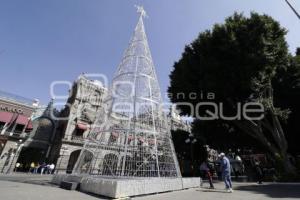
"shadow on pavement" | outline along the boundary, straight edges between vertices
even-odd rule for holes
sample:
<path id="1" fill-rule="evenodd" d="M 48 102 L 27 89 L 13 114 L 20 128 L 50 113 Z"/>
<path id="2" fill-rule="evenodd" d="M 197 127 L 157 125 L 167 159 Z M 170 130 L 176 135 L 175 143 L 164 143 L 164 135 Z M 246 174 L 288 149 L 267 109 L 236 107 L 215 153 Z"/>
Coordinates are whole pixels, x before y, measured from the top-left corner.
<path id="1" fill-rule="evenodd" d="M 258 194 L 264 194 L 272 198 L 300 198 L 300 184 L 296 184 L 290 183 L 292 184 L 286 183 L 281 184 L 279 183 L 274 183 L 276 184 L 255 185 L 250 185 L 238 186 L 234 188 L 235 190 L 246 191 Z"/>
<path id="2" fill-rule="evenodd" d="M 199 189 L 196 189 L 196 191 L 203 192 L 208 192 L 223 193 L 229 193 L 227 191 L 218 189 L 203 188 Z"/>

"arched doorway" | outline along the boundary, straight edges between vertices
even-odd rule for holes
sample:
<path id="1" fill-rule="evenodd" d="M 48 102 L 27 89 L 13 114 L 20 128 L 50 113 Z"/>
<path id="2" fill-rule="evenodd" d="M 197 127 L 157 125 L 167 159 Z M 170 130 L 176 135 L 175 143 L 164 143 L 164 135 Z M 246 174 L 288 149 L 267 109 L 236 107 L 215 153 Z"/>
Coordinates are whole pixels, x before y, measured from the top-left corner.
<path id="1" fill-rule="evenodd" d="M 110 153 L 111 154 L 107 154 L 104 156 L 103 163 L 103 170 L 102 174 L 104 175 L 108 175 L 113 176 L 117 175 L 118 167 L 118 156 L 114 154 Z"/>
<path id="2" fill-rule="evenodd" d="M 18 158 L 17 162 L 21 164 L 21 167 L 17 169 L 19 170 L 17 171 L 25 172 L 29 172 L 29 171 L 31 168 L 31 163 L 35 163 L 35 165 L 39 164 L 43 164 L 41 163 L 45 162 L 45 158 L 46 150 L 39 148 L 37 148 L 23 147 L 18 157 Z M 33 169 L 30 171 L 33 172 Z"/>
<path id="3" fill-rule="evenodd" d="M 48 160 L 50 147 L 51 139 L 54 133 L 55 127 L 54 121 L 47 117 L 39 117 L 41 118 L 37 118 L 32 122 L 33 126 L 33 130 L 30 133 L 29 137 L 24 144 L 23 148 L 22 148 L 17 160 L 21 165 L 21 167 L 17 170 L 21 171 L 26 172 L 24 171 L 29 171 L 31 167 L 30 168 L 31 163 L 40 164 L 41 164 L 45 162 L 49 164 L 54 161 Z"/>
<path id="4" fill-rule="evenodd" d="M 81 158 L 78 162 L 79 155 L 80 157 L 81 151 L 82 150 L 76 150 L 71 153 L 70 156 L 67 168 L 67 173 L 72 173 L 77 162 L 78 161 L 77 168 L 76 170 L 79 170 L 80 173 L 88 173 L 90 169 L 93 157 L 93 153 L 89 152 L 91 151 L 84 150 L 84 151 L 81 156 Z"/>
<path id="5" fill-rule="evenodd" d="M 67 167 L 66 173 L 72 173 L 72 172 L 77 161 L 80 154 L 81 150 L 77 150 L 73 151 L 70 155 Z"/>

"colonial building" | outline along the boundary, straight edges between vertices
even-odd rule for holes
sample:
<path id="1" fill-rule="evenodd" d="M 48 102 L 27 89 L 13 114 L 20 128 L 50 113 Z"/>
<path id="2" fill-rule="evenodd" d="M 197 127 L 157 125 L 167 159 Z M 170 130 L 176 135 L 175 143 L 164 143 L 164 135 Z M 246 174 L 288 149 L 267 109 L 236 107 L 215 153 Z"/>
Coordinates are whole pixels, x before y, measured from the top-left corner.
<path id="1" fill-rule="evenodd" d="M 57 122 L 55 118 L 58 114 L 58 112 L 53 106 L 53 100 L 51 100 L 47 107 L 40 105 L 38 100 L 29 99 L 8 93 L 0 91 L 0 167 L 0 173 L 9 173 L 15 170 L 15 163 L 20 163 L 18 170 L 21 171 L 28 171 L 32 162 L 36 164 L 44 162 L 52 162 L 56 161 L 55 153 L 52 153 L 59 147 L 55 146 L 60 143 L 55 140 L 57 126 Z"/>
<path id="2" fill-rule="evenodd" d="M 171 124 L 171 130 L 181 130 L 185 131 L 189 133 L 191 133 L 191 125 L 189 121 L 188 120 L 184 120 L 180 115 L 178 110 L 177 110 L 175 106 L 173 106 L 170 108 L 170 112 L 168 116 L 169 117 L 169 121 Z"/>
<path id="3" fill-rule="evenodd" d="M 91 126 L 94 122 L 98 113 L 102 112 L 104 108 L 104 104 L 103 102 L 107 92 L 106 88 L 102 86 L 100 82 L 96 80 L 89 80 L 82 73 L 74 83 L 71 91 L 70 92 L 69 98 L 65 107 L 62 111 L 60 115 L 60 121 L 58 127 L 60 137 L 60 144 L 59 152 L 53 153 L 58 156 L 57 167 L 57 171 L 61 170 L 71 172 L 76 162 L 79 155 L 85 139 L 88 135 L 91 129 Z M 59 136 L 56 139 L 58 143 Z"/>
<path id="4" fill-rule="evenodd" d="M 31 120 L 31 116 L 35 109 L 37 105 L 35 101 L 30 99 L 25 98 L 5 92 L 0 91 L 0 172 L 5 173 L 11 172 L 13 170 L 21 149 L 24 145 L 25 139 L 27 138 L 28 134 L 33 128 Z"/>
<path id="5" fill-rule="evenodd" d="M 18 171 L 27 171 L 30 169 L 30 165 L 33 161 L 36 165 L 44 162 L 51 163 L 55 162 L 56 156 L 55 158 L 54 153 L 58 147 L 55 139 L 57 126 L 57 122 L 56 117 L 58 116 L 58 112 L 53 106 L 53 100 L 51 100 L 47 106 L 38 106 L 35 111 L 32 115 L 32 130 L 29 134 L 23 146 L 19 156 L 17 160 L 22 165 Z"/>

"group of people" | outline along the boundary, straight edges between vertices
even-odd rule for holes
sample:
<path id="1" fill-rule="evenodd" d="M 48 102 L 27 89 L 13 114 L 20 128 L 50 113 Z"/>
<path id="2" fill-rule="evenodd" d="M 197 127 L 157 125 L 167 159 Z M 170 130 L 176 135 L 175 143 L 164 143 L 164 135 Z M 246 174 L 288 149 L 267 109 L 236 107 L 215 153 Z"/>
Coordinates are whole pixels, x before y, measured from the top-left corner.
<path id="1" fill-rule="evenodd" d="M 47 164 L 44 162 L 41 164 L 32 162 L 30 165 L 29 173 L 30 172 L 35 174 L 40 173 L 41 175 L 44 174 L 53 174 L 55 167 L 56 166 L 52 163 L 53 164 Z"/>
<path id="2" fill-rule="evenodd" d="M 226 191 L 232 193 L 233 191 L 232 187 L 231 174 L 231 165 L 229 160 L 225 155 L 224 153 L 220 153 L 219 155 L 220 163 L 220 169 L 222 173 L 222 177 L 224 181 Z M 212 181 L 213 175 L 213 167 L 210 163 L 206 162 L 203 162 L 200 166 L 200 170 L 202 177 L 207 177 L 208 180 L 210 185 L 210 189 L 214 189 L 213 180 Z"/>
<path id="3" fill-rule="evenodd" d="M 232 167 L 230 161 L 225 155 L 225 153 L 220 153 L 219 156 L 220 167 L 220 171 L 222 176 L 222 178 L 225 184 L 225 190 L 230 193 L 234 192 L 233 191 L 232 185 L 231 176 Z M 200 169 L 201 177 L 206 177 L 208 180 L 210 187 L 210 189 L 214 189 L 213 180 L 214 167 L 211 163 L 207 162 L 203 162 L 200 166 Z M 256 179 L 258 183 L 258 184 L 262 184 L 263 178 L 263 171 L 262 169 L 259 161 L 255 160 L 254 166 L 254 170 L 256 175 Z"/>

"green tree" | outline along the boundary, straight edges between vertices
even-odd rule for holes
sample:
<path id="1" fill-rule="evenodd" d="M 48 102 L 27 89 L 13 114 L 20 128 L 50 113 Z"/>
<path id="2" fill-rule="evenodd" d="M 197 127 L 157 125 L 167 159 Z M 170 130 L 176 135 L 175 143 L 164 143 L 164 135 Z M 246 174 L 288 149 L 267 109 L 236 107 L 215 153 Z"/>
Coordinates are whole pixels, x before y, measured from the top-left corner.
<path id="1" fill-rule="evenodd" d="M 282 123 L 284 131 L 285 131 L 287 140 L 289 145 L 289 152 L 294 155 L 300 155 L 300 147 L 298 142 L 300 139 L 299 121 L 300 115 L 300 52 L 298 48 L 296 56 L 290 57 L 288 65 L 286 68 L 279 68 L 272 82 L 274 89 L 274 102 L 275 106 L 280 107 L 284 109 L 288 109 L 290 113 L 288 119 Z"/>
<path id="2" fill-rule="evenodd" d="M 181 59 L 174 64 L 174 69 L 170 76 L 171 84 L 168 90 L 172 102 L 176 103 L 183 102 L 187 102 L 192 103 L 195 107 L 199 102 L 210 101 L 223 104 L 223 109 L 226 116 L 234 116 L 237 112 L 239 103 L 243 104 L 249 102 L 261 102 L 264 106 L 264 118 L 260 120 L 249 120 L 245 118 L 224 121 L 257 140 L 280 164 L 282 171 L 293 173 L 295 170 L 289 159 L 287 154 L 288 146 L 284 131 L 281 125 L 281 120 L 287 119 L 289 110 L 279 108 L 274 106 L 274 100 L 272 80 L 274 80 L 279 69 L 287 69 L 290 57 L 285 37 L 287 31 L 276 21 L 269 16 L 265 15 L 261 15 L 253 12 L 248 18 L 241 14 L 236 13 L 226 19 L 224 24 L 217 24 L 210 30 L 202 32 L 190 45 L 186 46 Z M 203 115 L 208 115 L 208 111 L 215 110 L 210 106 L 201 106 L 197 111 Z M 189 106 L 179 105 L 182 114 L 194 115 Z M 216 97 L 205 99 L 202 94 L 206 94 L 212 91 Z M 188 98 L 192 92 L 198 94 L 196 97 Z M 185 98 L 178 95 L 183 93 Z"/>

